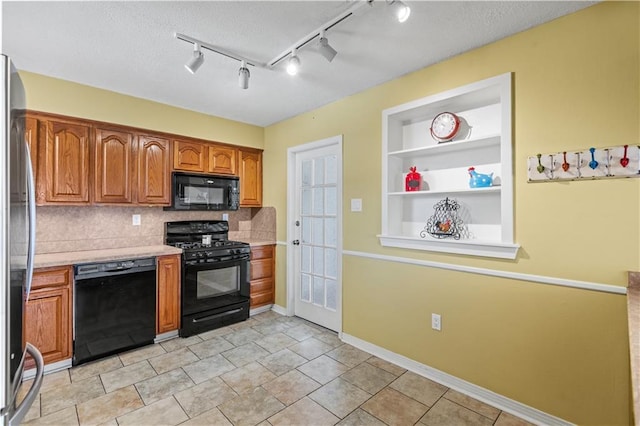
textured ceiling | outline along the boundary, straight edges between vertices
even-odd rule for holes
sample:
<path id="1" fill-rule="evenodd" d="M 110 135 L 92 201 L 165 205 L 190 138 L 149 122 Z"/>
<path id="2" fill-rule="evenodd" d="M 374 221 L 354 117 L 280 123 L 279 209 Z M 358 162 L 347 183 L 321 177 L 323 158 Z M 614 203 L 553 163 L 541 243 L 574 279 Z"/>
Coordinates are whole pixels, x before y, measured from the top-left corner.
<path id="1" fill-rule="evenodd" d="M 17 68 L 230 119 L 265 126 L 302 113 L 408 73 L 591 5 L 594 2 L 554 1 L 405 1 L 413 8 L 409 20 L 402 25 L 394 19 L 384 1 L 376 0 L 372 4 L 361 7 L 358 12 L 326 33 L 331 45 L 339 52 L 331 64 L 323 58 L 312 43 L 298 52 L 303 66 L 295 78 L 286 74 L 283 62 L 272 69 L 251 68 L 250 89 L 242 90 L 238 85 L 239 62 L 204 50 L 205 62 L 195 75 L 188 73 L 183 66 L 192 55 L 192 45 L 174 38 L 174 33 L 179 32 L 255 60 L 267 62 L 309 33 L 354 5 L 353 1 L 135 1 L 117 2 L 71 1 L 41 2 L 27 1 L 3 1 L 2 52 L 12 57 Z"/>

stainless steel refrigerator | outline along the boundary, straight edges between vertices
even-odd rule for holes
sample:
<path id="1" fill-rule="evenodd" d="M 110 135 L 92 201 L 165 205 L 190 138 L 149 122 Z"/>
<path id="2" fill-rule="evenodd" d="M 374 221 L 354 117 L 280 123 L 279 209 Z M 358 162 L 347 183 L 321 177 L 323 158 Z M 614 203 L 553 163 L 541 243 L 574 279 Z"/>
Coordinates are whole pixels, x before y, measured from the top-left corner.
<path id="1" fill-rule="evenodd" d="M 35 210 L 34 181 L 28 146 L 24 139 L 26 105 L 24 89 L 18 74 L 8 57 L 0 54 L 0 98 L 2 102 L 0 106 L 0 300 L 0 410 L 2 425 L 19 425 L 39 393 L 43 375 L 43 359 L 38 349 L 29 343 L 23 344 L 23 311 L 31 286 L 35 248 Z M 16 399 L 22 380 L 25 360 L 27 353 L 34 358 L 36 365 L 36 374 L 26 395 L 20 402 Z"/>

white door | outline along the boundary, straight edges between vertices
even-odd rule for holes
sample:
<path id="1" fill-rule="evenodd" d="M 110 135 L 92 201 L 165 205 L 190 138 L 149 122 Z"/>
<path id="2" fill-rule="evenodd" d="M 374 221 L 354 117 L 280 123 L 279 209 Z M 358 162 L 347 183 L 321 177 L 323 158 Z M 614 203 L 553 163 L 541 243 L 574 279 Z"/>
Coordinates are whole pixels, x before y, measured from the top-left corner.
<path id="1" fill-rule="evenodd" d="M 289 149 L 289 164 L 288 187 L 289 193 L 288 224 L 288 312 L 335 331 L 341 332 L 342 322 L 342 310 L 341 261 L 342 247 L 341 234 L 342 202 L 342 136 L 335 137 Z"/>

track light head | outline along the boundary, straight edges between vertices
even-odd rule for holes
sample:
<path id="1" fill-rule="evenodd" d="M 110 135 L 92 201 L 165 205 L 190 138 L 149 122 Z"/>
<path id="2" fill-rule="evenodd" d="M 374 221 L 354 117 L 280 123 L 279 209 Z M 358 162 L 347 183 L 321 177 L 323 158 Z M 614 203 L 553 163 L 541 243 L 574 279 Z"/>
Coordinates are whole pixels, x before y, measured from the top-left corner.
<path id="1" fill-rule="evenodd" d="M 392 1 L 387 0 L 393 12 L 400 23 L 404 22 L 409 18 L 411 10 L 409 6 L 408 6 L 400 0 L 390 0 Z"/>
<path id="2" fill-rule="evenodd" d="M 194 44 L 193 56 L 185 66 L 185 67 L 190 73 L 195 74 L 198 69 L 204 61 L 204 56 L 200 49 L 200 47 L 198 44 Z"/>
<path id="3" fill-rule="evenodd" d="M 238 72 L 238 81 L 240 88 L 245 89 L 247 89 L 249 84 L 250 73 L 245 61 L 241 61 L 241 66 Z"/>
<path id="4" fill-rule="evenodd" d="M 287 72 L 288 74 L 293 76 L 297 74 L 299 70 L 300 66 L 300 61 L 297 55 L 296 54 L 296 49 L 295 49 L 291 51 L 291 56 L 288 62 L 287 67 Z"/>
<path id="5" fill-rule="evenodd" d="M 324 32 L 321 32 L 319 40 L 319 51 L 325 58 L 328 62 L 331 62 L 337 54 L 337 52 L 334 48 L 329 45 L 328 39 L 324 36 Z"/>

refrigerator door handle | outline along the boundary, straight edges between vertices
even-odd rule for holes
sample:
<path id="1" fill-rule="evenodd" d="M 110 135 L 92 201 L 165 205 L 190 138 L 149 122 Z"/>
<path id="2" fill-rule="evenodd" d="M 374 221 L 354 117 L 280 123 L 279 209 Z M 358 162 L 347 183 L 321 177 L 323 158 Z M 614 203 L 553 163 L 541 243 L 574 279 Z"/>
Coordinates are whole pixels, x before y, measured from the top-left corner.
<path id="1" fill-rule="evenodd" d="M 26 300 L 28 300 L 31 289 L 32 280 L 34 268 L 36 232 L 36 219 L 35 186 L 33 168 L 31 161 L 31 156 L 29 147 L 25 142 L 27 157 L 27 178 L 28 206 L 29 210 L 28 214 L 29 220 L 29 234 L 28 243 L 26 289 Z"/>
<path id="2" fill-rule="evenodd" d="M 36 374 L 30 389 L 23 400 L 12 415 L 8 422 L 8 426 L 18 426 L 22 421 L 30 409 L 39 393 L 43 381 L 44 365 L 44 361 L 42 356 L 38 349 L 29 343 L 27 341 L 25 351 L 32 356 L 36 364 Z"/>

